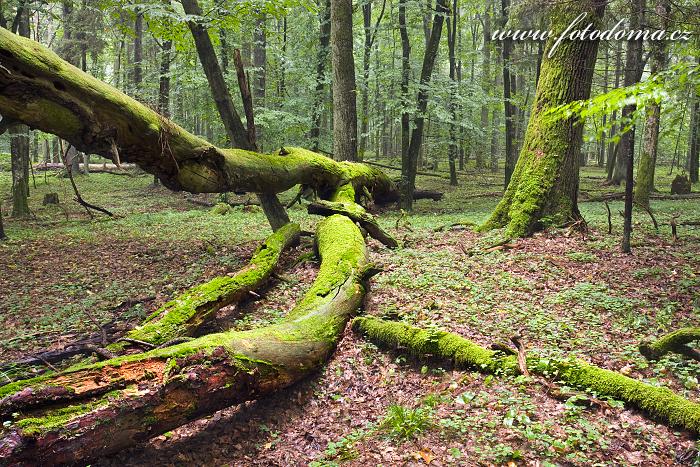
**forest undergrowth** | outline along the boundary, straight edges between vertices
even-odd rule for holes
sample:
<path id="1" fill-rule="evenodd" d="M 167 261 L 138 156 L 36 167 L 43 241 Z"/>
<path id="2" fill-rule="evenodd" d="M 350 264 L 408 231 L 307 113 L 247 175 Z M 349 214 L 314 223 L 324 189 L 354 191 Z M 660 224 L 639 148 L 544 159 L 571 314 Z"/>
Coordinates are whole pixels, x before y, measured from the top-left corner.
<path id="1" fill-rule="evenodd" d="M 655 364 L 643 359 L 637 348 L 640 341 L 688 325 L 700 326 L 700 230 L 681 226 L 679 240 L 672 239 L 669 222 L 677 211 L 689 220 L 700 220 L 699 200 L 652 200 L 652 210 L 661 228 L 656 232 L 647 213 L 636 211 L 632 256 L 619 252 L 622 201 L 609 202 L 613 234 L 608 234 L 608 213 L 602 202 L 582 202 L 580 208 L 590 228 L 586 234 L 571 230 L 549 230 L 490 251 L 487 239 L 467 226 L 485 221 L 502 193 L 502 178 L 487 174 L 462 176 L 458 187 L 450 187 L 448 179 L 418 176 L 418 186 L 447 192 L 442 202 L 419 201 L 410 217 L 396 211 L 383 211 L 379 222 L 403 244 L 393 252 L 370 240 L 370 258 L 385 270 L 374 279 L 364 312 L 417 325 L 453 331 L 486 347 L 520 333 L 527 347 L 540 349 L 557 357 L 574 356 L 653 384 L 666 385 L 691 400 L 700 400 L 700 364 L 671 353 Z M 493 377 L 381 350 L 348 330 L 335 355 L 320 375 L 270 398 L 230 408 L 152 439 L 148 443 L 100 461 L 98 465 L 187 465 L 302 465 L 431 464 L 517 464 L 630 465 L 679 463 L 698 466 L 700 459 L 692 436 L 669 428 L 618 402 L 580 391 L 562 401 L 548 396 L 542 381 L 526 377 Z M 34 217 L 23 221 L 5 218 L 9 240 L 0 244 L 0 269 L 11 272 L 0 277 L 0 350 L 3 362 L 24 358 L 46 349 L 58 349 L 109 324 L 118 333 L 134 325 L 178 292 L 217 275 L 232 273 L 242 266 L 268 230 L 263 212 L 254 204 L 219 210 L 201 205 L 221 202 L 219 195 L 186 195 L 150 185 L 152 178 L 94 174 L 77 178 L 84 199 L 117 213 L 117 218 L 90 218 L 73 200 L 69 181 L 37 172 L 29 203 Z M 278 321 L 311 284 L 317 265 L 307 257 L 312 245 L 308 239 L 284 258 L 277 274 L 260 296 L 220 311 L 213 329 L 245 329 Z M 599 168 L 583 168 L 581 182 L 582 200 L 622 189 L 600 185 L 605 176 Z M 297 204 L 289 214 L 308 231 L 318 220 Z M 669 191 L 668 168 L 659 167 L 657 189 Z M 41 206 L 47 192 L 59 193 L 60 206 Z M 9 193 L 9 173 L 0 173 L 0 191 Z M 228 201 L 244 202 L 254 197 L 230 195 Z"/>

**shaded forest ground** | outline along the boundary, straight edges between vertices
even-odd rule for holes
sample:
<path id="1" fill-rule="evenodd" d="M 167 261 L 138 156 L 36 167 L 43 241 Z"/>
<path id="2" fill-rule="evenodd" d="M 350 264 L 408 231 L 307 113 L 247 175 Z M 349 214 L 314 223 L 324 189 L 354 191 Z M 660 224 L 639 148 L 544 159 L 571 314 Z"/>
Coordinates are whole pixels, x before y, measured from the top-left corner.
<path id="1" fill-rule="evenodd" d="M 447 179 L 419 176 L 418 186 L 446 191 L 443 202 L 420 201 L 410 219 L 390 210 L 379 221 L 405 243 L 404 248 L 391 252 L 370 240 L 371 259 L 384 264 L 385 272 L 374 278 L 366 312 L 454 331 L 484 345 L 506 340 L 519 330 L 528 346 L 548 349 L 555 355 L 575 355 L 607 368 L 670 387 L 692 399 L 699 400 L 700 364 L 672 355 L 650 365 L 637 351 L 638 340 L 689 324 L 700 325 L 700 230 L 680 228 L 681 239 L 673 243 L 668 222 L 675 211 L 685 219 L 700 220 L 700 200 L 651 202 L 662 229 L 656 234 L 646 213 L 637 213 L 632 257 L 619 253 L 622 202 L 611 202 L 614 235 L 607 235 L 607 214 L 603 203 L 582 203 L 580 209 L 592 228 L 587 237 L 565 231 L 546 232 L 516 243 L 513 249 L 484 253 L 488 240 L 462 228 L 435 232 L 440 227 L 462 221 L 482 222 L 495 206 L 502 183 L 500 176 L 463 174 L 460 187 L 450 188 Z M 103 465 L 202 464 L 262 465 L 333 464 L 467 464 L 521 462 L 591 464 L 693 463 L 696 459 L 695 443 L 688 434 L 672 431 L 613 401 L 587 408 L 576 400 L 560 401 L 547 396 L 541 384 L 524 378 L 496 378 L 420 362 L 401 354 L 383 352 L 349 332 L 322 375 L 268 399 L 226 410 L 156 438 L 146 445 L 99 462 Z M 82 336 L 98 333 L 96 322 L 128 328 L 182 289 L 241 267 L 268 230 L 263 213 L 255 206 L 235 207 L 225 216 L 187 200 L 192 196 L 151 187 L 151 176 L 129 177 L 98 174 L 77 178 L 84 199 L 116 212 L 120 218 L 90 220 L 74 201 L 68 180 L 38 173 L 30 204 L 36 218 L 23 221 L 5 219 L 10 240 L 0 245 L 0 351 L 5 362 L 43 349 L 59 348 Z M 266 292 L 237 308 L 221 310 L 213 329 L 248 328 L 278 320 L 313 281 L 316 264 L 296 261 L 311 247 L 308 240 L 286 257 L 277 277 Z M 600 186 L 602 170 L 586 167 L 582 174 L 582 191 L 595 195 L 614 189 Z M 309 231 L 316 220 L 298 206 L 290 212 Z M 41 207 L 43 192 L 57 191 L 63 206 Z M 658 188 L 667 192 L 670 182 L 666 168 L 659 168 Z M 0 171 L 0 193 L 9 193 L 9 173 Z M 194 197 L 215 203 L 216 195 Z"/>

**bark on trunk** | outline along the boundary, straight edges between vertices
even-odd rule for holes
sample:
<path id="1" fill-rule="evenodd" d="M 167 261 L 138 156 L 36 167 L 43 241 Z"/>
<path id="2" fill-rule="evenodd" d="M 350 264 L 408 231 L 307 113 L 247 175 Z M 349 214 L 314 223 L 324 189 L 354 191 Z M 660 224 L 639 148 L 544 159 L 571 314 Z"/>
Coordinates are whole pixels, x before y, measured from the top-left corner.
<path id="1" fill-rule="evenodd" d="M 328 61 L 330 41 L 330 0 L 325 0 L 319 11 L 319 48 L 317 56 L 316 81 L 314 101 L 314 106 L 312 110 L 312 125 L 309 134 L 312 143 L 311 148 L 315 151 L 319 151 L 321 127 L 321 118 L 323 114 L 325 95 L 324 91 L 326 80 L 326 65 Z"/>
<path id="2" fill-rule="evenodd" d="M 547 43 L 542 65 L 533 109 L 520 156 L 511 180 L 501 202 L 481 230 L 506 227 L 506 235 L 510 237 L 526 236 L 537 230 L 550 225 L 559 225 L 580 219 L 577 203 L 578 181 L 578 162 L 582 137 L 582 125 L 573 118 L 559 120 L 547 119 L 544 115 L 549 109 L 577 100 L 589 98 L 593 69 L 598 43 L 594 41 L 563 41 L 549 56 L 556 39 L 550 38 Z M 595 27 L 600 25 L 605 2 L 597 0 L 587 0 L 570 4 L 556 6 L 552 13 L 552 30 L 564 30 L 579 14 L 586 12 Z"/>
<path id="3" fill-rule="evenodd" d="M 366 186 L 377 202 L 394 202 L 398 195 L 397 186 L 382 172 L 364 164 L 340 163 L 319 154 L 294 147 L 268 154 L 260 154 L 241 149 L 221 149 L 188 132 L 152 110 L 108 85 L 68 64 L 43 46 L 0 29 L 0 53 L 3 57 L 3 66 L 0 70 L 0 112 L 4 117 L 59 136 L 78 148 L 117 161 L 135 163 L 148 172 L 158 176 L 167 188 L 196 193 L 238 191 L 279 193 L 301 183 L 313 187 L 319 192 L 327 194 L 343 183 L 350 181 L 357 186 Z"/>
<path id="4" fill-rule="evenodd" d="M 508 188 L 517 163 L 517 155 L 515 147 L 515 108 L 512 102 L 512 91 L 514 84 L 515 77 L 511 75 L 511 64 L 512 42 L 511 38 L 502 40 L 503 78 L 504 100 L 505 134 L 505 188 Z M 505 28 L 508 18 L 510 4 L 510 0 L 501 0 L 502 8 L 502 27 Z"/>
<path id="5" fill-rule="evenodd" d="M 661 106 L 660 102 L 652 102 L 646 110 L 646 120 L 643 149 L 639 164 L 634 196 L 634 202 L 649 208 L 649 195 L 654 189 L 654 177 L 658 148 L 658 143 L 660 126 Z M 662 41 L 652 41 L 651 46 L 651 73 L 654 74 L 666 69 L 666 43 Z M 670 14 L 670 9 L 666 0 L 660 0 L 656 6 L 656 11 L 661 21 L 660 29 L 666 29 L 668 25 L 668 18 Z"/>
<path id="6" fill-rule="evenodd" d="M 331 50 L 333 74 L 333 150 L 335 159 L 353 161 L 357 160 L 357 119 L 355 70 L 353 52 L 352 13 L 352 0 L 331 0 Z"/>
<path id="7" fill-rule="evenodd" d="M 458 0 L 453 0 L 451 14 L 447 19 L 449 62 L 449 74 L 452 86 L 452 98 L 448 106 L 452 120 L 449 126 L 449 141 L 448 156 L 450 175 L 450 186 L 458 186 L 456 162 L 459 156 L 459 148 L 457 138 L 457 102 L 459 93 L 457 75 L 457 64 L 455 50 L 457 36 L 458 10 Z"/>

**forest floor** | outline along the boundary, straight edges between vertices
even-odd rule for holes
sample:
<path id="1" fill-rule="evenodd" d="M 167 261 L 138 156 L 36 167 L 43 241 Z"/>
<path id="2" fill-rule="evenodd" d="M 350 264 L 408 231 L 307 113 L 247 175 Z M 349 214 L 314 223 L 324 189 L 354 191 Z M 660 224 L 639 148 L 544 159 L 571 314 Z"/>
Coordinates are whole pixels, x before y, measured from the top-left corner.
<path id="1" fill-rule="evenodd" d="M 671 238 L 669 222 L 674 212 L 684 219 L 700 220 L 700 200 L 651 202 L 661 229 L 656 233 L 646 213 L 636 212 L 632 256 L 619 253 L 622 201 L 611 202 L 613 233 L 607 234 L 607 210 L 601 202 L 581 202 L 581 210 L 591 229 L 585 236 L 565 230 L 548 231 L 515 243 L 512 249 L 485 252 L 487 239 L 462 227 L 436 231 L 441 227 L 460 222 L 483 222 L 499 199 L 503 178 L 488 174 L 460 176 L 460 187 L 450 187 L 444 178 L 419 177 L 419 186 L 446 191 L 443 202 L 420 201 L 410 218 L 388 210 L 379 219 L 404 245 L 393 252 L 370 240 L 370 256 L 386 270 L 374 278 L 364 312 L 427 327 L 435 326 L 458 333 L 486 346 L 520 332 L 529 348 L 538 348 L 557 356 L 572 355 L 645 381 L 668 386 L 692 400 L 700 400 L 700 364 L 672 355 L 650 364 L 637 351 L 639 340 L 687 325 L 700 325 L 700 229 L 681 228 L 678 242 Z M 492 377 L 379 349 L 347 330 L 333 358 L 320 374 L 275 396 L 224 410 L 150 440 L 146 444 L 99 461 L 96 465 L 438 465 L 601 465 L 700 464 L 696 443 L 690 434 L 668 428 L 612 399 L 586 408 L 584 392 L 566 401 L 550 398 L 539 380 L 523 377 Z M 181 290 L 241 267 L 268 230 L 264 216 L 256 206 L 237 207 L 224 216 L 189 201 L 190 196 L 151 186 L 151 176 L 128 177 L 99 174 L 77 177 L 84 199 L 114 211 L 119 217 L 90 219 L 74 201 L 68 180 L 37 173 L 30 204 L 35 218 L 23 221 L 5 218 L 9 240 L 0 244 L 0 354 L 4 363 L 44 350 L 60 348 L 84 336 L 98 334 L 97 322 L 127 329 Z M 318 265 L 293 261 L 310 248 L 308 240 L 286 256 L 279 270 L 285 280 L 274 279 L 259 299 L 220 312 L 212 329 L 249 328 L 279 320 L 312 283 Z M 595 195 L 622 189 L 601 186 L 602 170 L 586 167 L 582 174 L 582 191 Z M 309 231 L 317 220 L 297 205 L 290 215 Z M 61 206 L 40 206 L 44 192 L 58 192 Z M 671 183 L 666 168 L 660 168 L 657 187 L 666 192 Z M 0 171 L 0 193 L 10 193 L 9 173 Z M 216 202 L 214 194 L 195 198 Z"/>

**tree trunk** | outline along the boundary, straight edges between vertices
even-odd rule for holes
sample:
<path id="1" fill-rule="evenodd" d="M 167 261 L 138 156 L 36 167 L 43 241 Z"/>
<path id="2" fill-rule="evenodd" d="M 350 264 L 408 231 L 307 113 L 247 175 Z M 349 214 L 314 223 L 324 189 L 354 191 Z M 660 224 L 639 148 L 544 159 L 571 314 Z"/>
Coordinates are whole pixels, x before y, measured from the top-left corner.
<path id="1" fill-rule="evenodd" d="M 450 177 L 450 186 L 458 186 L 456 167 L 456 161 L 459 156 L 459 148 L 457 138 L 457 103 L 459 91 L 457 80 L 457 66 L 455 52 L 457 34 L 458 14 L 458 0 L 453 0 L 451 15 L 447 19 L 449 62 L 449 74 L 452 86 L 452 97 L 448 106 L 452 120 L 449 126 L 449 132 L 450 136 L 448 154 Z"/>
<path id="2" fill-rule="evenodd" d="M 189 21 L 188 25 L 194 38 L 199 57 L 209 83 L 211 92 L 228 135 L 233 144 L 238 147 L 249 150 L 257 150 L 255 141 L 251 141 L 247 132 L 235 108 L 218 61 L 210 38 L 206 29 L 200 24 L 194 21 Z M 284 208 L 274 193 L 270 191 L 270 187 L 260 186 L 255 192 L 257 193 L 266 216 L 273 230 L 276 230 L 289 222 L 289 218 Z M 201 16 L 202 11 L 196 0 L 182 0 L 183 8 L 187 14 Z"/>
<path id="3" fill-rule="evenodd" d="M 661 104 L 653 101 L 647 108 L 643 150 L 640 159 L 634 195 L 634 201 L 643 207 L 649 207 L 649 195 L 654 189 L 654 177 L 658 148 L 658 143 L 660 126 Z M 664 70 L 666 66 L 666 43 L 662 41 L 651 41 L 651 73 L 654 74 Z M 667 29 L 670 9 L 666 0 L 659 0 L 656 6 L 656 11 L 661 21 L 661 29 Z"/>
<path id="4" fill-rule="evenodd" d="M 512 40 L 507 38 L 502 41 L 503 77 L 504 101 L 505 133 L 505 187 L 508 187 L 517 163 L 517 155 L 515 151 L 515 108 L 512 102 L 512 92 L 514 77 L 511 76 L 511 62 Z M 508 18 L 510 4 L 510 0 L 501 0 L 502 10 L 502 28 L 505 28 Z"/>
<path id="5" fill-rule="evenodd" d="M 266 92 L 266 82 L 267 50 L 266 16 L 263 13 L 256 18 L 253 41 L 253 65 L 255 69 L 255 83 L 253 87 L 254 106 L 260 108 L 265 108 Z M 264 148 L 261 128 L 258 124 L 255 129 L 256 130 L 255 139 L 257 147 L 260 151 Z"/>
<path id="6" fill-rule="evenodd" d="M 521 154 L 503 198 L 487 222 L 482 227 L 482 231 L 506 226 L 506 236 L 513 237 L 525 236 L 548 225 L 561 225 L 581 218 L 577 205 L 578 179 L 578 160 L 582 139 L 583 126 L 573 118 L 552 121 L 543 117 L 548 109 L 577 100 L 589 98 L 594 64 L 598 45 L 597 41 L 562 41 L 556 50 L 551 50 L 557 38 L 551 37 L 547 42 L 534 103 Z M 574 18 L 585 12 L 595 28 L 600 25 L 605 3 L 599 0 L 588 0 L 553 7 L 552 16 L 552 30 L 564 30 Z"/>
<path id="7" fill-rule="evenodd" d="M 700 93 L 696 93 L 693 100 L 694 102 L 692 110 L 689 140 L 689 147 L 687 165 L 689 176 L 691 183 L 697 183 L 699 180 L 700 170 Z M 700 65 L 700 55 L 697 59 Z"/>
<path id="8" fill-rule="evenodd" d="M 12 198 L 13 202 L 12 217 L 26 217 L 30 214 L 28 202 L 29 190 L 29 136 L 28 138 L 29 127 L 25 125 L 12 125 L 8 130 L 10 137 L 11 169 L 12 175 Z"/>
<path id="9" fill-rule="evenodd" d="M 30 158 L 29 127 L 25 125 L 20 124 L 9 126 L 12 181 L 12 196 L 13 202 L 12 217 L 27 217 L 30 213 L 28 204 L 29 188 L 29 170 Z M 28 5 L 20 5 L 18 9 L 16 16 L 18 20 L 17 25 L 17 32 L 20 36 L 28 38 L 30 34 L 29 15 Z"/>
<path id="10" fill-rule="evenodd" d="M 355 72 L 353 52 L 352 15 L 352 0 L 331 0 L 331 51 L 333 74 L 333 150 L 335 159 L 353 161 L 357 160 L 357 119 Z"/>
<path id="11" fill-rule="evenodd" d="M 623 134 L 620 143 L 620 147 L 616 165 L 617 175 L 613 177 L 613 181 L 618 183 L 624 179 L 626 184 L 625 189 L 623 236 L 621 244 L 621 250 L 626 253 L 631 253 L 631 241 L 633 206 L 633 186 L 635 125 L 630 130 Z M 642 60 L 643 50 L 643 40 L 641 39 L 628 41 L 624 85 L 630 86 L 640 81 L 643 70 Z M 630 20 L 631 28 L 638 30 L 644 21 L 645 0 L 635 0 L 632 6 L 632 12 Z M 633 104 L 624 107 L 621 114 L 624 122 L 633 115 L 637 106 Z"/>
<path id="12" fill-rule="evenodd" d="M 482 57 L 482 92 L 486 95 L 490 95 L 490 90 L 492 86 L 491 65 L 491 0 L 486 2 L 483 20 L 483 34 Z M 479 145 L 475 158 L 475 162 L 477 171 L 483 170 L 486 166 L 486 159 L 489 152 L 489 145 Z M 489 135 L 489 123 L 490 111 L 489 107 L 490 103 L 488 101 L 481 105 L 481 131 L 484 136 Z"/>
<path id="13" fill-rule="evenodd" d="M 633 161 L 634 157 L 635 127 L 633 126 L 630 130 L 624 133 L 621 137 L 612 180 L 613 183 L 618 185 L 623 181 L 628 181 L 627 176 L 629 172 L 627 169 L 628 161 Z M 643 71 L 642 63 L 643 55 L 643 39 L 627 41 L 625 70 L 623 84 L 626 87 L 634 85 L 640 81 Z M 641 28 L 643 23 L 643 11 L 646 0 L 634 0 L 631 5 L 630 28 L 637 30 Z M 621 113 L 622 121 L 628 121 L 630 117 L 636 110 L 636 105 L 631 104 L 624 107 Z"/>
<path id="14" fill-rule="evenodd" d="M 433 20 L 430 37 L 426 47 L 420 79 L 415 120 L 407 155 L 407 160 L 402 162 L 402 179 L 407 181 L 402 188 L 402 197 L 401 204 L 403 209 L 412 210 L 413 205 L 418 158 L 420 149 L 423 142 L 423 132 L 428 100 L 428 88 L 432 75 L 438 51 L 444 18 L 449 10 L 446 0 L 437 0 L 435 13 Z"/>
<path id="15" fill-rule="evenodd" d="M 410 52 L 411 50 L 406 21 L 406 4 L 407 0 L 399 0 L 398 12 L 399 20 L 399 27 L 401 39 L 402 51 L 401 95 L 401 145 L 402 167 L 408 167 L 410 164 L 408 157 L 408 153 L 410 142 L 410 114 L 409 110 L 410 106 L 409 83 L 411 71 L 410 60 Z M 409 183 L 407 173 L 402 172 L 402 186 Z"/>
<path id="16" fill-rule="evenodd" d="M 607 179 L 607 183 L 612 183 L 616 162 L 617 164 L 617 154 L 619 150 L 619 142 L 617 143 L 611 141 L 608 148 L 608 156 L 606 165 Z M 616 89 L 620 87 L 620 82 L 622 70 L 621 69 L 622 65 L 621 61 L 622 51 L 622 42 L 618 40 L 615 54 L 616 58 L 615 63 L 615 81 L 614 88 Z M 618 127 L 617 118 L 617 111 L 613 111 L 611 118 L 612 124 L 609 137 L 615 136 L 616 127 Z"/>
<path id="17" fill-rule="evenodd" d="M 331 23 L 330 22 L 330 10 L 331 0 L 325 0 L 319 11 L 319 47 L 317 56 L 316 81 L 314 100 L 314 106 L 312 110 L 312 125 L 309 134 L 312 150 L 318 151 L 320 143 L 321 118 L 323 113 L 325 98 L 326 66 L 329 56 L 330 34 Z"/>

